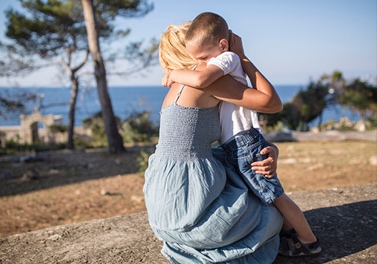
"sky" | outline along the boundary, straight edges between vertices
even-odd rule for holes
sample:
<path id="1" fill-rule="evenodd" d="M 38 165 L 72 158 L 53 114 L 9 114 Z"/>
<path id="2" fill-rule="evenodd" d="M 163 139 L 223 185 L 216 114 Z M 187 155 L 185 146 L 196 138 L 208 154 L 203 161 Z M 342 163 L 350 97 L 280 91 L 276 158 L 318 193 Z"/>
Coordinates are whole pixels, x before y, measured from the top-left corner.
<path id="1" fill-rule="evenodd" d="M 233 31 L 242 37 L 245 53 L 264 75 L 275 85 L 306 85 L 312 80 L 317 80 L 323 74 L 331 74 L 334 70 L 341 71 L 346 79 L 361 78 L 376 83 L 377 69 L 377 0 L 308 0 L 304 1 L 296 0 L 268 0 L 264 1 L 250 0 L 224 1 L 206 0 L 150 0 L 154 5 L 154 10 L 142 18 L 123 20 L 118 26 L 125 25 L 131 29 L 131 33 L 125 41 L 136 41 L 143 40 L 147 41 L 153 37 L 158 39 L 169 24 L 180 24 L 192 20 L 200 13 L 208 11 L 216 13 L 224 17 Z M 62 86 L 61 78 L 51 69 L 47 69 L 19 78 L 0 78 L 0 86 L 39 87 L 49 87 Z M 109 86 L 160 85 L 163 74 L 160 66 L 156 66 L 151 70 L 125 78 L 109 77 Z M 5 41 L 5 33 L 4 10 L 10 7 L 19 8 L 18 0 L 0 0 L 0 39 Z"/>

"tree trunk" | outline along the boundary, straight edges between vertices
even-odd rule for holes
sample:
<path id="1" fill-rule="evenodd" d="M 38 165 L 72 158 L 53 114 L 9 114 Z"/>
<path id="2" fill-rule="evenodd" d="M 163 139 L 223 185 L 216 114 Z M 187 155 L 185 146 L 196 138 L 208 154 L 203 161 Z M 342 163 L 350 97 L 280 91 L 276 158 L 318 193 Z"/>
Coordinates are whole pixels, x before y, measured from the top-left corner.
<path id="1" fill-rule="evenodd" d="M 323 116 L 323 112 L 321 112 L 320 116 L 319 114 L 318 126 L 317 124 L 318 131 L 321 131 L 322 129 L 322 124 Z"/>
<path id="2" fill-rule="evenodd" d="M 359 131 L 364 132 L 365 132 L 366 128 L 366 111 L 362 111 L 360 112 L 361 116 L 361 128 L 360 126 Z"/>
<path id="3" fill-rule="evenodd" d="M 74 132 L 75 116 L 75 112 L 77 99 L 78 91 L 79 87 L 78 78 L 74 76 L 71 76 L 71 81 L 72 85 L 71 90 L 71 96 L 69 104 L 69 112 L 68 129 L 68 133 L 67 148 L 71 150 L 75 149 L 74 144 Z"/>
<path id="4" fill-rule="evenodd" d="M 102 112 L 102 116 L 108 141 L 109 151 L 111 153 L 119 153 L 125 151 L 122 138 L 118 131 L 117 125 L 113 111 L 112 105 L 108 91 L 105 66 L 102 58 L 100 49 L 99 40 L 96 24 L 95 15 L 93 5 L 93 0 L 82 0 L 82 3 L 86 25 L 88 40 L 89 50 L 92 56 L 94 64 L 95 72 L 95 76 L 97 84 L 97 88 L 101 105 Z"/>

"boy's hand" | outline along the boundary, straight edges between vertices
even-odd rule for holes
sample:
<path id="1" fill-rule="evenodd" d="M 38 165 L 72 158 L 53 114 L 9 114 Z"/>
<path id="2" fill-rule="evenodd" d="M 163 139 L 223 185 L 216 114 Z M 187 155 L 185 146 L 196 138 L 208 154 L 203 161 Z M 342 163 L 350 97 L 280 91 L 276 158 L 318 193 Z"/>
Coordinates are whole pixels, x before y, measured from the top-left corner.
<path id="1" fill-rule="evenodd" d="M 243 48 L 242 41 L 241 37 L 237 35 L 230 30 L 229 29 L 230 37 L 229 43 L 230 45 L 230 50 L 235 53 L 241 58 L 244 57 L 244 52 Z"/>
<path id="2" fill-rule="evenodd" d="M 170 88 L 171 86 L 174 82 L 169 78 L 170 76 L 170 74 L 166 74 L 162 79 L 162 85 L 166 87 Z"/>
<path id="3" fill-rule="evenodd" d="M 166 86 L 165 87 L 167 86 L 168 77 L 169 77 L 167 73 L 162 79 L 162 86 Z"/>

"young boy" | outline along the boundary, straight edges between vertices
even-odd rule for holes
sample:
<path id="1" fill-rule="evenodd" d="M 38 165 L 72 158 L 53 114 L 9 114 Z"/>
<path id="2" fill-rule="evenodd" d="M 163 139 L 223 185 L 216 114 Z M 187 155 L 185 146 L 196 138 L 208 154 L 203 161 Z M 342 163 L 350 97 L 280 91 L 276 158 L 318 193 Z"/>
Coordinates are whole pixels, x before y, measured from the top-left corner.
<path id="1" fill-rule="evenodd" d="M 276 175 L 269 177 L 256 173 L 251 168 L 251 163 L 265 158 L 260 153 L 262 149 L 269 145 L 262 135 L 256 112 L 225 102 L 221 102 L 220 109 L 221 137 L 220 142 L 221 146 L 228 154 L 228 160 L 237 167 L 251 189 L 257 196 L 268 204 L 273 203 L 284 217 L 283 231 L 281 233 L 282 238 L 279 253 L 288 256 L 302 256 L 317 254 L 321 251 L 318 239 L 314 235 L 301 210 L 284 192 L 283 188 Z M 207 66 L 203 71 L 174 70 L 168 75 L 163 78 L 163 84 L 168 87 L 175 82 L 198 88 L 204 88 L 225 74 L 229 74 L 237 80 L 246 84 L 246 76 L 243 70 L 240 58 L 236 53 L 229 51 L 229 44 L 230 34 L 226 21 L 220 16 L 208 11 L 197 16 L 193 21 L 185 36 L 186 49 L 191 56 L 201 62 L 206 62 Z M 233 40 L 238 36 L 233 36 L 232 50 L 237 50 L 243 61 L 248 59 L 244 56 L 241 40 Z M 258 89 L 258 85 L 269 85 L 271 92 L 276 92 L 268 81 L 257 84 L 258 76 L 249 76 L 252 86 Z"/>

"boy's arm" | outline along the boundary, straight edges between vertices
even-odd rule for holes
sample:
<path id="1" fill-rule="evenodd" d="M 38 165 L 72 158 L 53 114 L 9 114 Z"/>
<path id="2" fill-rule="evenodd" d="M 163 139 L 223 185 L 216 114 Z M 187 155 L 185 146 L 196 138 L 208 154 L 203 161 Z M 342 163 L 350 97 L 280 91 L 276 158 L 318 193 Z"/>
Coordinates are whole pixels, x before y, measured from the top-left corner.
<path id="1" fill-rule="evenodd" d="M 169 87 L 175 82 L 179 83 L 196 88 L 202 88 L 206 87 L 224 75 L 224 72 L 218 67 L 214 65 L 207 65 L 206 68 L 200 71 L 196 70 L 174 70 L 169 73 L 171 74 L 166 75 L 163 79 L 163 85 Z"/>

